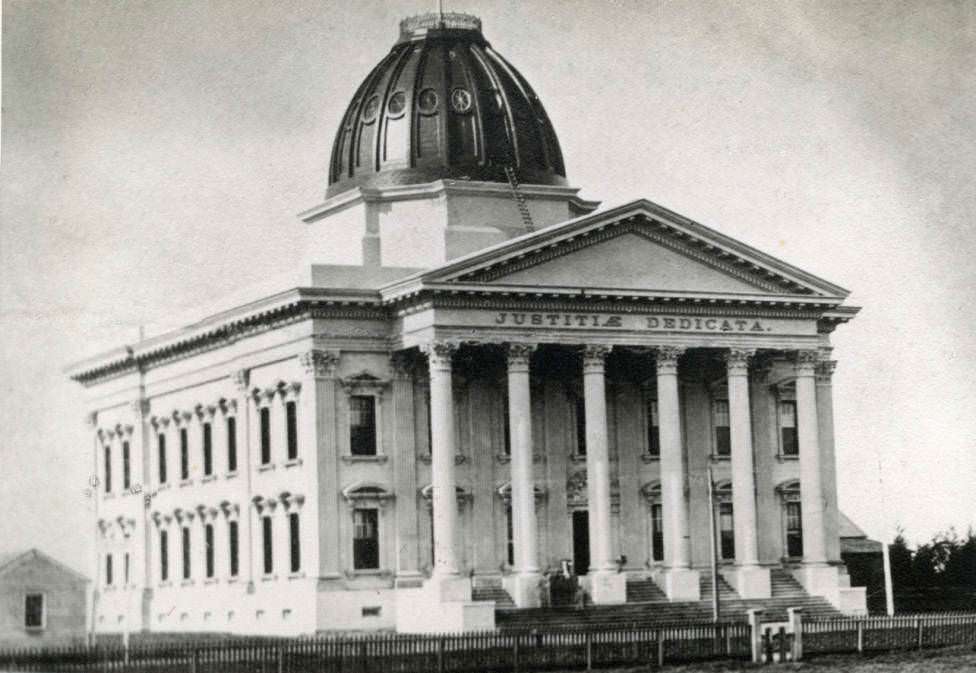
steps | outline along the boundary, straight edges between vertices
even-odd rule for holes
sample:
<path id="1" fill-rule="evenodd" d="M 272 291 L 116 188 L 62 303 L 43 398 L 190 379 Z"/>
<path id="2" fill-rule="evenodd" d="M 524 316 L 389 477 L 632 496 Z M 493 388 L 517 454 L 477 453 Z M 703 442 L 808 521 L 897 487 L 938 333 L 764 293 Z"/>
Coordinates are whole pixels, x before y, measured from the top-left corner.
<path id="1" fill-rule="evenodd" d="M 639 628 L 686 622 L 707 622 L 712 620 L 712 584 L 710 574 L 705 570 L 700 581 L 701 601 L 670 603 L 663 592 L 652 580 L 634 579 L 627 582 L 627 603 L 622 605 L 598 606 L 588 603 L 582 611 L 570 607 L 559 607 L 528 609 L 509 608 L 496 610 L 496 626 L 502 630 L 516 630 L 558 628 L 595 628 L 625 625 Z M 839 612 L 823 598 L 809 596 L 802 587 L 786 570 L 774 567 L 771 571 L 771 599 L 742 599 L 723 578 L 718 577 L 721 621 L 745 621 L 748 608 L 764 608 L 763 622 L 786 621 L 788 607 L 801 607 L 806 615 L 818 616 L 840 616 Z"/>
<path id="2" fill-rule="evenodd" d="M 516 605 L 510 595 L 498 584 L 484 584 L 474 586 L 472 590 L 472 599 L 475 601 L 495 601 L 496 610 L 503 609 L 515 609 Z"/>

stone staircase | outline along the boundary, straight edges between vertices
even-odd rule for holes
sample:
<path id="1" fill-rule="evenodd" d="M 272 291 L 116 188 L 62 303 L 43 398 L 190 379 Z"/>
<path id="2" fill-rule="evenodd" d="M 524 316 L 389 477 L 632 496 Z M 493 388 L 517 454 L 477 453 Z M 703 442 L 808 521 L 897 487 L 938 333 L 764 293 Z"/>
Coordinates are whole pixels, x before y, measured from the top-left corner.
<path id="1" fill-rule="evenodd" d="M 502 630 L 515 630 L 557 628 L 595 628 L 625 625 L 639 628 L 686 622 L 706 622 L 712 619 L 712 584 L 710 574 L 705 570 L 700 579 L 701 601 L 670 603 L 662 590 L 650 579 L 632 579 L 627 582 L 627 603 L 622 605 L 602 606 L 593 605 L 587 600 L 584 609 L 578 610 L 571 606 L 527 609 L 516 609 L 509 598 L 503 608 L 501 602 L 496 602 L 496 626 Z M 720 610 L 722 621 L 745 621 L 748 608 L 764 608 L 763 622 L 786 621 L 788 607 L 802 607 L 805 614 L 817 616 L 839 616 L 839 612 L 823 598 L 809 596 L 802 587 L 786 570 L 775 568 L 771 571 L 771 599 L 742 599 L 724 579 L 719 577 Z"/>
<path id="2" fill-rule="evenodd" d="M 485 584 L 475 585 L 472 590 L 472 597 L 474 601 L 495 601 L 496 611 L 501 610 L 516 609 L 516 605 L 510 595 L 504 590 L 500 584 L 490 583 L 492 584 Z"/>

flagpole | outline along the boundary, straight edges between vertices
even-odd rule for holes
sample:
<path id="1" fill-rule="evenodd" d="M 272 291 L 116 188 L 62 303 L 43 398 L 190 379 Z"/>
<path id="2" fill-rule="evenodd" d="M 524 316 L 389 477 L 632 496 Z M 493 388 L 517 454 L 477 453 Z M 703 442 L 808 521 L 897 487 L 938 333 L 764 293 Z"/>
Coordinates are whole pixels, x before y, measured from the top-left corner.
<path id="1" fill-rule="evenodd" d="M 717 623 L 720 618 L 720 606 L 718 576 L 718 567 L 716 537 L 716 528 L 714 498 L 714 485 L 711 466 L 707 467 L 709 519 L 711 562 L 712 592 L 712 603 L 713 621 Z"/>

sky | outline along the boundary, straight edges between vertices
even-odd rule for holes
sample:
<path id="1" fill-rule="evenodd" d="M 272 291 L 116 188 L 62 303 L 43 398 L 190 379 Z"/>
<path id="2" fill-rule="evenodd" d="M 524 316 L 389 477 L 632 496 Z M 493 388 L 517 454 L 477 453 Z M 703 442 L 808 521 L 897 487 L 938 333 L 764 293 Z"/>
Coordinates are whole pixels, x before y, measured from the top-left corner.
<path id="1" fill-rule="evenodd" d="M 848 303 L 864 307 L 856 319 L 833 333 L 839 507 L 876 539 L 890 539 L 899 527 L 913 545 L 952 525 L 960 532 L 976 524 L 976 239 L 971 213 L 976 212 L 976 2 L 746 2 L 618 0 L 446 0 L 446 9 L 480 15 L 488 41 L 523 73 L 539 95 L 559 135 L 570 183 L 608 207 L 644 197 L 853 291 Z M 267 0 L 3 0 L 0 177 L 0 408 L 2 476 L 0 491 L 0 551 L 37 547 L 90 574 L 91 502 L 83 495 L 93 459 L 84 421 L 83 389 L 62 373 L 73 362 L 170 326 L 188 309 L 297 267 L 304 233 L 296 214 L 323 201 L 331 144 L 342 113 L 359 83 L 395 42 L 400 18 L 433 9 L 434 0 Z"/>

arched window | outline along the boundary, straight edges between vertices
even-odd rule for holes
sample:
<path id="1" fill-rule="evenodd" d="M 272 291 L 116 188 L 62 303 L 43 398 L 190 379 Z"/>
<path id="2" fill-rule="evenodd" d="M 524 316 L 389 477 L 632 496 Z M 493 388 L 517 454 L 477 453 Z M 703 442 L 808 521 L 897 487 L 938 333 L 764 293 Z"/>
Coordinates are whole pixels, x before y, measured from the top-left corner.
<path id="1" fill-rule="evenodd" d="M 650 554 L 652 561 L 659 562 L 664 560 L 663 511 L 661 501 L 661 485 L 659 481 L 654 481 L 646 484 L 640 489 L 649 509 L 649 536 L 651 547 Z"/>
<path id="2" fill-rule="evenodd" d="M 782 505 L 782 523 L 784 556 L 793 559 L 802 558 L 803 552 L 802 508 L 801 508 L 800 485 L 796 480 L 782 483 L 777 489 Z"/>

